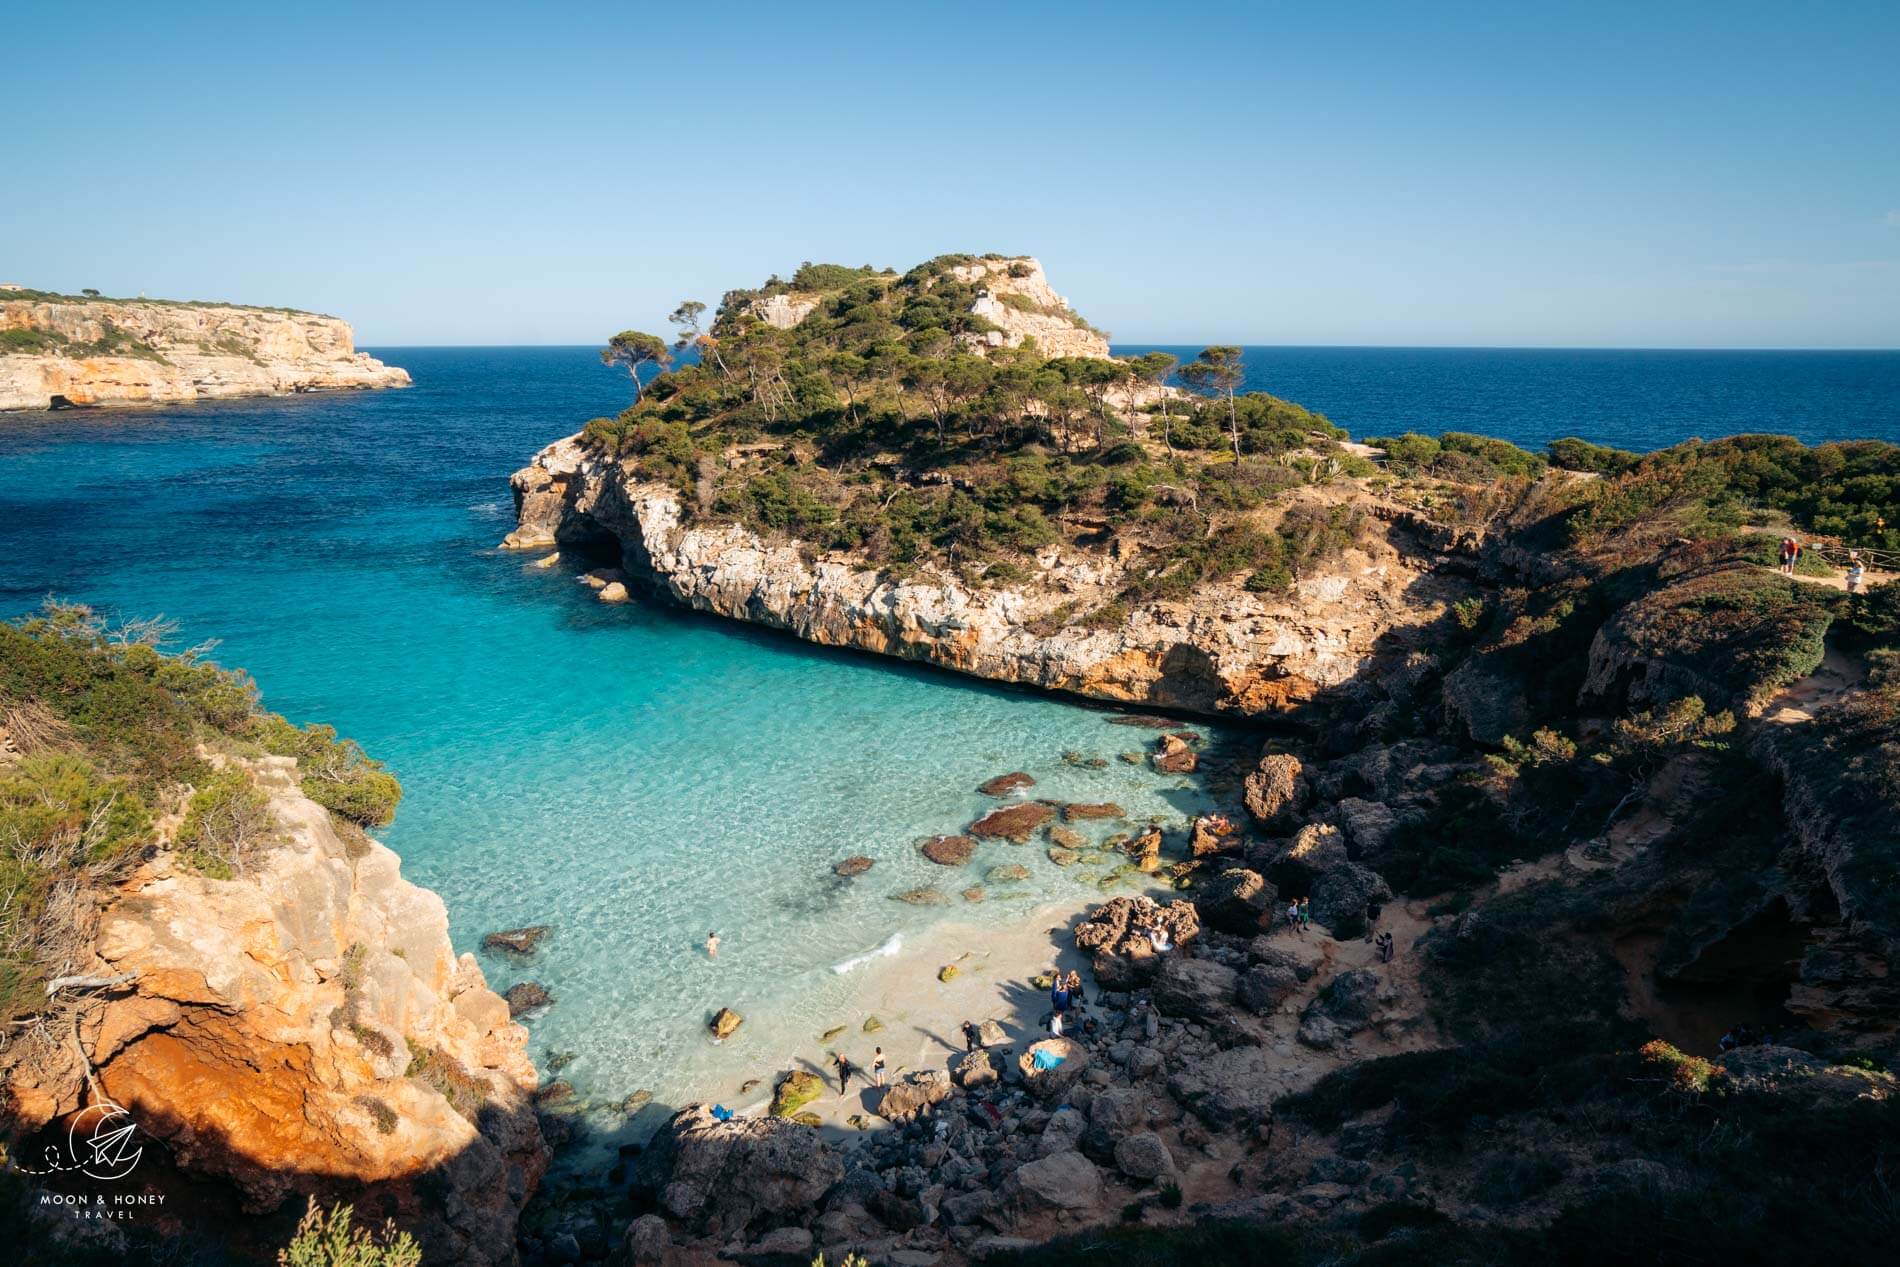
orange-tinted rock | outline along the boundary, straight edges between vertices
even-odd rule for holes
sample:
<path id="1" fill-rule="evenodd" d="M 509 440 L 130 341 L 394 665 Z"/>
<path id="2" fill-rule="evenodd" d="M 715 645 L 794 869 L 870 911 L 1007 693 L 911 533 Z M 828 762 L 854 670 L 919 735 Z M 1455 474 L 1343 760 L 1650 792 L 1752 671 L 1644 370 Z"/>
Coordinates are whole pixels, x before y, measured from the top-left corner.
<path id="1" fill-rule="evenodd" d="M 1033 786 L 1036 781 L 1025 772 L 1014 772 L 994 777 L 979 786 L 978 791 L 983 794 L 995 797 L 1001 797 L 1017 790 Z"/>
<path id="2" fill-rule="evenodd" d="M 989 839 L 1007 839 L 1015 843 L 1024 843 L 1035 830 L 1053 818 L 1056 812 L 1052 806 L 1039 802 L 1026 802 L 993 811 L 972 824 L 968 831 L 971 836 Z"/>

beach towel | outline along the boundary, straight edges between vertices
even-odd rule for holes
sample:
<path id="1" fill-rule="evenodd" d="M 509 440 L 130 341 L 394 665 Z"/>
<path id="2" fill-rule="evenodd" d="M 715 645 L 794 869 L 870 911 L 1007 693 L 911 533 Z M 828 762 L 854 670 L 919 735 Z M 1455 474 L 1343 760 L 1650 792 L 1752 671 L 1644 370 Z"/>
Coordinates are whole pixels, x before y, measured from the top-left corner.
<path id="1" fill-rule="evenodd" d="M 711 1114 L 717 1121 L 724 1122 L 730 1121 L 734 1116 L 733 1111 L 722 1105 L 714 1105 L 711 1110 Z"/>
<path id="2" fill-rule="evenodd" d="M 1036 1071 L 1045 1072 L 1060 1066 L 1066 1059 L 1066 1055 L 1045 1049 L 1036 1051 L 1032 1055 L 1032 1066 Z"/>

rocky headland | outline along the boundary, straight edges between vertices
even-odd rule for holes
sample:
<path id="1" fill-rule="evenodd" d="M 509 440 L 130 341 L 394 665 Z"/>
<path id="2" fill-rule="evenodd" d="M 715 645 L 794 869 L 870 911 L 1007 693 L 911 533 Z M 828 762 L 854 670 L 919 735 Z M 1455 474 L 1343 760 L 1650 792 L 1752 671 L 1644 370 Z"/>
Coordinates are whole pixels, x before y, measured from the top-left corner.
<path id="1" fill-rule="evenodd" d="M 0 411 L 92 406 L 177 403 L 209 399 L 408 386 L 409 373 L 356 351 L 351 326 L 338 318 L 297 311 L 214 304 L 47 295 L 16 289 L 0 289 Z"/>
<path id="2" fill-rule="evenodd" d="M 1096 350 L 1042 357 L 1035 339 L 960 325 L 1008 259 L 945 257 L 903 275 L 808 266 L 790 283 L 729 295 L 692 365 L 653 378 L 635 408 L 551 445 L 514 477 L 519 526 L 504 544 L 581 573 L 607 602 L 638 594 L 836 644 L 1112 702 L 1290 723 L 1236 769 L 1160 732 L 1146 759 L 1220 790 L 1226 812 L 1089 840 L 1055 807 L 1026 800 L 969 825 L 968 834 L 1046 839 L 1051 859 L 1101 851 L 1148 888 L 1089 908 L 998 961 L 983 947 L 930 946 L 892 965 L 981 1023 L 982 1046 L 962 1050 L 949 1013 L 920 1022 L 923 1058 L 896 1065 L 890 1087 L 836 1095 L 793 1066 L 756 1075 L 777 1107 L 726 1121 L 688 1105 L 614 1178 L 625 1186 L 606 1202 L 551 1196 L 523 1233 L 529 1257 L 605 1256 L 634 1264 L 861 1253 L 876 1263 L 1063 1262 L 1114 1252 L 1147 1261 L 1527 1263 L 1713 1256 L 1878 1256 L 1882 1221 L 1863 1206 L 1900 1138 L 1893 876 L 1898 617 L 1890 587 L 1851 597 L 1770 567 L 1775 531 L 1882 533 L 1878 491 L 1900 466 L 1894 448 L 1744 437 L 1641 457 L 1566 439 L 1539 456 L 1479 436 L 1395 436 L 1354 447 L 1323 419 L 1270 397 L 1226 396 L 1210 348 L 1191 398 Z M 1085 971 L 1083 1002 L 1061 1039 L 1048 1037 L 1050 965 Z M 862 1060 L 844 1016 L 824 1036 Z"/>
<path id="3" fill-rule="evenodd" d="M 135 641 L 116 648 L 86 614 L 62 608 L 26 626 L 6 626 L 0 712 L 0 815 L 11 838 L 4 945 L 6 1028 L 0 1048 L 0 1130 L 15 1177 L 60 1193 L 132 1195 L 148 1205 L 137 1225 L 79 1227 L 81 1239 L 132 1262 L 164 1240 L 215 1238 L 268 1259 L 310 1199 L 352 1201 L 368 1221 L 395 1220 L 436 1263 L 513 1263 L 516 1218 L 549 1160 L 532 1103 L 538 1082 L 521 1028 L 471 956 L 454 954 L 442 900 L 402 878 L 397 857 L 362 829 L 382 816 L 394 783 L 347 747 L 249 710 L 240 680 L 204 665 L 168 660 Z M 136 1167 L 101 1184 L 73 1168 L 67 1127 L 104 1109 L 124 1110 L 143 1150 Z M 26 1201 L 35 1244 L 50 1253 L 75 1230 L 66 1210 Z M 122 704 L 102 731 L 88 711 L 110 696 Z M 63 671 L 66 698 L 31 690 Z M 166 773 L 140 787 L 152 765 Z"/>

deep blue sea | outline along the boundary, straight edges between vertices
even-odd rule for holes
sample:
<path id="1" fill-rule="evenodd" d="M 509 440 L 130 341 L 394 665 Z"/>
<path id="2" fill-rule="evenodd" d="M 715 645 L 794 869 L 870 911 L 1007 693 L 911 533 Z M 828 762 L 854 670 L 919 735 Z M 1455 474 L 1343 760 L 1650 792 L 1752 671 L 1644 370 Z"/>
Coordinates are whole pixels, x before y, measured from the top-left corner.
<path id="1" fill-rule="evenodd" d="M 1566 435 L 1642 452 L 1690 439 L 1759 432 L 1791 435 L 1810 443 L 1861 438 L 1900 440 L 1900 351 L 1687 351 L 1556 349 L 1253 347 L 1245 348 L 1246 390 L 1265 390 L 1320 412 L 1358 437 L 1416 431 L 1464 430 L 1500 437 L 1533 449 Z M 1159 346 L 1187 362 L 1199 347 Z M 1116 345 L 1118 355 L 1156 350 L 1158 345 Z"/>
<path id="2" fill-rule="evenodd" d="M 645 603 L 605 607 L 571 577 L 492 548 L 512 524 L 507 476 L 544 444 L 626 404 L 627 384 L 586 349 L 414 349 L 377 351 L 414 374 L 413 389 L 138 410 L 0 415 L 0 616 L 26 612 L 50 592 L 126 616 L 162 613 L 178 622 L 180 642 L 222 638 L 218 659 L 253 672 L 269 706 L 297 720 L 330 721 L 393 766 L 407 792 L 387 839 L 411 877 L 444 895 L 459 948 L 497 927 L 546 921 L 556 929 L 531 968 L 485 960 L 497 989 L 532 975 L 558 999 L 532 1026 L 535 1053 L 575 1052 L 569 1076 L 585 1096 L 611 1101 L 644 1086 L 675 1102 L 816 1051 L 818 1028 L 851 1015 L 853 977 L 832 965 L 947 919 L 992 925 L 1082 890 L 1035 849 L 986 844 L 974 871 L 952 877 L 916 856 L 918 837 L 959 829 L 987 804 L 972 789 L 993 774 L 1025 768 L 1042 781 L 1037 794 L 1101 802 L 1178 821 L 1201 803 L 1183 783 L 1113 759 L 1141 741 L 1096 710 L 839 652 Z M 1404 428 L 1477 430 L 1532 444 L 1569 433 L 1636 449 L 1747 430 L 1900 439 L 1900 354 L 1532 352 L 1260 348 L 1247 350 L 1253 384 L 1316 407 L 1360 435 Z M 1035 876 L 979 905 L 912 909 L 888 895 L 927 882 L 954 892 L 992 863 L 1021 861 Z M 707 1010 L 724 1004 L 749 1016 L 738 1038 L 715 1050 L 702 1035 Z M 831 863 L 861 851 L 878 866 L 853 884 L 832 877 Z M 1102 772 L 1065 764 L 1069 749 L 1112 759 Z M 710 929 L 726 938 L 716 965 L 698 952 Z"/>

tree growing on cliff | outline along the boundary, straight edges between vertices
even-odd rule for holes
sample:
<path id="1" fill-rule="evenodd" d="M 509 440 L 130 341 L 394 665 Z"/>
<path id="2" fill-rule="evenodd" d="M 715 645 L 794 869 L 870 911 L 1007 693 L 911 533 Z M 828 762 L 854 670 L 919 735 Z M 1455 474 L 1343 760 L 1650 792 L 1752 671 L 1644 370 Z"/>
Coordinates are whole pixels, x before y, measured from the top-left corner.
<path id="1" fill-rule="evenodd" d="M 631 330 L 625 330 L 613 336 L 600 354 L 603 365 L 622 367 L 626 369 L 634 386 L 636 405 L 640 401 L 642 393 L 641 370 L 650 364 L 663 371 L 672 365 L 672 357 L 664 340 L 653 334 Z"/>
<path id="2" fill-rule="evenodd" d="M 1136 402 L 1142 388 L 1160 388 L 1180 363 L 1173 354 L 1156 351 L 1126 360 L 1122 364 L 1128 375 L 1129 410 L 1132 419 L 1136 414 Z M 1171 456 L 1174 452 L 1171 435 L 1171 412 L 1165 397 L 1160 402 L 1163 422 L 1164 444 Z"/>
<path id="3" fill-rule="evenodd" d="M 1192 389 L 1211 397 L 1225 396 L 1228 404 L 1230 434 L 1235 460 L 1239 461 L 1241 455 L 1238 417 L 1234 395 L 1244 379 L 1241 348 L 1229 345 L 1218 345 L 1204 349 L 1195 360 L 1181 369 L 1180 376 Z"/>

